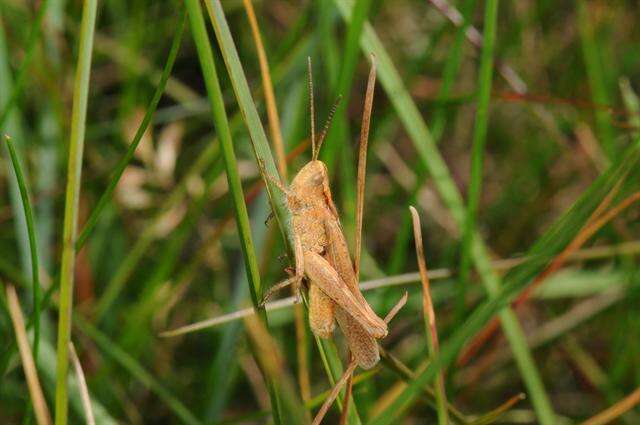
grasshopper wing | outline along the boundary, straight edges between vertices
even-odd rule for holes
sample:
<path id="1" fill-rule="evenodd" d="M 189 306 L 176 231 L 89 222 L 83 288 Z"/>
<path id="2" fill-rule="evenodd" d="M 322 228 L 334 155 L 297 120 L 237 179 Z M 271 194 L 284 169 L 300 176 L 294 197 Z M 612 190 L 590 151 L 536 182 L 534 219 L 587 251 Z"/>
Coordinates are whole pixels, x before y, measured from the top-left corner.
<path id="1" fill-rule="evenodd" d="M 357 299 L 374 315 L 375 314 L 362 295 L 358 286 L 345 238 L 338 222 L 333 220 L 326 220 L 325 225 L 328 241 L 327 257 L 329 261 L 339 274 Z M 357 362 L 364 369 L 369 369 L 376 365 L 380 359 L 377 341 L 346 311 L 338 307 L 335 312 L 335 316 L 344 335 L 347 340 L 349 347 Z"/>
<path id="2" fill-rule="evenodd" d="M 305 273 L 312 283 L 316 285 L 340 307 L 348 312 L 357 322 L 361 324 L 370 335 L 376 338 L 383 338 L 387 333 L 387 326 L 385 322 L 374 314 L 370 314 L 370 308 L 368 309 L 357 299 L 337 272 L 328 261 L 318 254 L 308 251 L 304 253 L 304 269 Z"/>

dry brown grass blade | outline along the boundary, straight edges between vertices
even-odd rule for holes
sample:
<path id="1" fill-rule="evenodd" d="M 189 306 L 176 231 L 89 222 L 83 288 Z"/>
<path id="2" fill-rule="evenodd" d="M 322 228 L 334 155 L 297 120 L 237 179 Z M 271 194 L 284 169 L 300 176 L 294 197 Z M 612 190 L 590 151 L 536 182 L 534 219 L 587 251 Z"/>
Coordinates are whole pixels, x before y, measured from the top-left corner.
<path id="1" fill-rule="evenodd" d="M 406 303 L 408 299 L 408 293 L 406 290 L 403 295 L 400 299 L 394 306 L 387 314 L 384 319 L 385 322 L 388 323 L 393 319 Z"/>
<path id="2" fill-rule="evenodd" d="M 357 366 L 356 362 L 352 360 L 348 367 L 340 378 L 336 383 L 333 388 L 331 392 L 321 407 L 313 421 L 311 425 L 319 425 L 333 403 L 337 397 L 340 391 L 347 381 L 351 376 Z"/>
<path id="3" fill-rule="evenodd" d="M 72 342 L 69 342 L 69 352 L 76 374 L 84 412 L 87 425 L 95 425 L 95 421 L 88 388 L 83 370 L 75 348 Z"/>
<path id="4" fill-rule="evenodd" d="M 548 277 L 554 273 L 564 265 L 568 259 L 598 231 L 605 225 L 634 203 L 640 200 L 640 192 L 635 192 L 615 206 L 604 212 L 605 208 L 609 206 L 619 187 L 618 183 L 598 206 L 589 218 L 583 228 L 567 246 L 558 254 L 544 271 L 534 279 L 530 285 L 523 291 L 513 303 L 516 308 L 523 304 L 530 297 L 534 290 L 544 282 Z M 465 365 L 480 349 L 499 329 L 499 321 L 493 320 L 470 342 L 459 358 L 458 365 Z"/>
<path id="5" fill-rule="evenodd" d="M 514 396 L 513 396 L 492 411 L 473 421 L 470 425 L 486 425 L 494 422 L 502 415 L 509 410 L 516 404 L 526 398 L 525 393 L 520 393 Z"/>
<path id="6" fill-rule="evenodd" d="M 427 330 L 427 336 L 430 340 L 429 349 L 430 355 L 432 359 L 438 356 L 439 350 L 439 346 L 436 323 L 435 314 L 432 301 L 422 238 L 420 219 L 417 210 L 412 206 L 409 207 L 412 217 L 413 228 L 415 243 L 417 260 L 422 284 L 423 306 L 423 312 L 425 315 L 425 322 Z M 436 401 L 438 409 L 439 423 L 449 423 L 447 407 L 446 393 L 444 385 L 444 376 L 443 371 L 439 371 L 436 381 Z"/>
<path id="7" fill-rule="evenodd" d="M 582 425 L 603 425 L 611 422 L 640 403 L 640 387 L 639 387 L 623 399 L 616 403 L 612 406 L 582 423 Z"/>
<path id="8" fill-rule="evenodd" d="M 376 68 L 375 55 L 370 55 L 371 66 L 367 84 L 360 135 L 357 177 L 356 219 L 355 242 L 355 252 L 354 267 L 356 278 L 359 282 L 362 239 L 363 213 L 364 207 L 364 194 L 366 174 L 366 167 L 368 140 L 375 87 L 376 77 Z"/>
<path id="9" fill-rule="evenodd" d="M 339 425 L 345 425 L 347 424 L 349 408 L 350 403 L 349 402 L 352 395 L 353 385 L 353 372 L 348 377 L 346 385 L 345 393 L 344 395 L 342 404 L 343 408 L 340 417 Z M 350 360 L 350 364 L 355 361 L 353 355 L 348 356 Z"/>
<path id="10" fill-rule="evenodd" d="M 251 0 L 243 0 L 244 7 L 247 14 L 258 56 L 264 93 L 270 132 L 272 140 L 276 153 L 278 169 L 282 179 L 287 180 L 287 171 L 285 150 L 281 130 L 279 117 L 266 53 L 263 45 L 257 20 Z"/>
<path id="11" fill-rule="evenodd" d="M 52 423 L 51 417 L 39 380 L 26 332 L 25 324 L 18 297 L 14 286 L 7 283 L 6 290 L 6 294 L 9 313 L 11 318 L 20 355 L 35 415 L 38 425 L 47 425 Z"/>

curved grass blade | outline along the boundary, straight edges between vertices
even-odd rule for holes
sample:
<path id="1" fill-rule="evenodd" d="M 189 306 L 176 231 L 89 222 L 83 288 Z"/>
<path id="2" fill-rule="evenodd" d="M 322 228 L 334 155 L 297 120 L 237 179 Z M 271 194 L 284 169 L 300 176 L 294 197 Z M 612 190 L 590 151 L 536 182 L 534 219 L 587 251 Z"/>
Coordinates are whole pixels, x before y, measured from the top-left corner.
<path id="1" fill-rule="evenodd" d="M 111 177 L 108 185 L 102 194 L 96 206 L 93 210 L 80 234 L 76 243 L 75 249 L 80 250 L 95 227 L 104 209 L 112 197 L 114 191 L 125 169 L 132 159 L 138 146 L 150 123 L 161 99 L 170 76 L 178 53 L 180 48 L 186 20 L 184 9 L 183 9 L 179 18 L 177 27 L 169 54 L 153 97 L 137 130 L 136 133 L 125 154 L 118 163 Z"/>
<path id="2" fill-rule="evenodd" d="M 57 425 L 67 425 L 68 416 L 68 401 L 67 384 L 69 355 L 68 346 L 70 340 L 75 261 L 75 246 L 79 205 L 79 200 L 87 107 L 89 90 L 89 80 L 91 68 L 92 50 L 97 10 L 97 0 L 85 0 L 83 7 L 79 45 L 79 54 L 74 87 L 69 150 L 64 218 L 60 282 L 58 331 L 57 348 L 55 421 Z"/>
<path id="3" fill-rule="evenodd" d="M 32 279 L 33 310 L 32 317 L 34 332 L 33 356 L 36 367 L 38 363 L 38 357 L 40 337 L 40 311 L 41 290 L 39 278 L 39 260 L 36 231 L 30 199 L 29 192 L 18 156 L 11 140 L 8 136 L 4 136 L 18 184 L 22 202 L 27 227 L 31 257 Z"/>

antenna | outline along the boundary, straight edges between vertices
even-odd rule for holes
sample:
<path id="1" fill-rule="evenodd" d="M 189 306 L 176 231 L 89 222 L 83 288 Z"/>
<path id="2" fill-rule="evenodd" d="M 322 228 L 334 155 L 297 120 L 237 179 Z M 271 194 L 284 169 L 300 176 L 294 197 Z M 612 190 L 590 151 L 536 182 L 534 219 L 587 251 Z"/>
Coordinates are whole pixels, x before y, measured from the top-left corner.
<path id="1" fill-rule="evenodd" d="M 314 104 L 313 81 L 312 70 L 311 57 L 307 56 L 308 80 L 309 102 L 310 106 L 310 119 L 311 135 L 312 153 L 312 157 L 316 157 L 316 149 L 315 126 L 315 117 Z"/>
<path id="2" fill-rule="evenodd" d="M 332 122 L 336 110 L 339 105 L 343 95 L 339 95 L 334 103 L 331 108 L 328 115 L 327 120 L 320 135 L 317 145 L 317 149 L 314 153 L 313 160 L 316 160 L 318 157 L 322 143 L 323 143 L 329 128 Z"/>

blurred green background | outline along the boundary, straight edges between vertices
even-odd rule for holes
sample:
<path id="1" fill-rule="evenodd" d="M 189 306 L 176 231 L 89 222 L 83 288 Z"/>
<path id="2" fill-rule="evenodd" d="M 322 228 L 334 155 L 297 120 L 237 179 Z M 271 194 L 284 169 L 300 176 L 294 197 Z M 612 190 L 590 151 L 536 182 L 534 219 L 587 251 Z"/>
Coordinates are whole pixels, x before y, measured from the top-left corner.
<path id="1" fill-rule="evenodd" d="M 640 82 L 640 9 L 634 1 L 500 1 L 356 0 L 356 15 L 367 21 L 362 30 L 357 19 L 344 19 L 354 2 L 269 0 L 253 2 L 275 94 L 290 178 L 310 158 L 307 77 L 307 56 L 313 63 L 317 127 L 321 128 L 337 95 L 344 95 L 321 155 L 329 167 L 333 193 L 349 243 L 354 242 L 357 151 L 370 53 L 376 53 L 378 75 L 369 140 L 363 234 L 362 281 L 380 284 L 364 295 L 382 317 L 406 290 L 410 297 L 381 344 L 389 354 L 373 372 L 357 371 L 348 423 L 437 423 L 433 397 L 404 383 L 423 371 L 429 359 L 409 206 L 419 209 L 443 358 L 447 396 L 451 423 L 471 423 L 521 392 L 527 396 L 502 414 L 481 419 L 501 423 L 578 423 L 610 407 L 640 387 L 640 285 L 637 264 L 640 247 L 637 200 L 638 91 Z M 212 24 L 219 1 L 99 0 L 93 40 L 78 217 L 79 234 L 110 186 L 115 184 L 75 261 L 72 337 L 85 374 L 97 423 L 267 423 L 272 421 L 268 374 L 278 384 L 284 424 L 311 419 L 333 383 L 325 371 L 348 359 L 342 334 L 319 349 L 307 326 L 297 335 L 291 306 L 268 312 L 269 337 L 239 319 L 178 336 L 162 337 L 161 332 L 251 307 L 250 284 L 227 176 L 228 168 L 210 110 L 213 100 L 203 77 L 193 23 L 200 3 L 229 121 L 238 174 L 246 197 L 255 256 L 264 288 L 284 279 L 291 262 L 276 220 L 264 223 L 272 211 L 261 183 L 250 134 L 232 84 L 241 75 L 229 69 L 229 54 Z M 72 109 L 83 8 L 92 2 L 0 0 L 0 131 L 15 143 L 33 208 L 43 297 L 37 366 L 50 411 L 55 411 L 57 310 Z M 27 322 L 34 312 L 30 245 L 21 200 L 9 154 L 4 148 L 0 170 L 0 280 L 16 286 Z M 35 421 L 3 289 L 0 323 L 0 422 L 14 424 Z M 243 1 L 226 1 L 221 4 L 269 143 L 274 142 L 266 110 L 258 53 Z M 499 314 L 509 331 L 507 337 L 499 330 L 463 362 L 455 362 L 463 345 Z M 512 316 L 497 311 L 539 276 L 567 245 L 570 249 Z M 69 423 L 85 422 L 73 366 L 70 366 Z M 147 113 L 152 120 L 118 182 L 113 176 Z M 640 423 L 637 395 L 619 423 Z M 462 209 L 476 184 L 478 208 L 467 217 Z M 162 77 L 173 44 L 179 49 L 165 86 Z M 465 244 L 465 228 L 478 230 L 477 249 Z M 605 219 L 589 232 L 585 222 L 594 211 Z M 495 45 L 483 50 L 481 36 L 495 31 Z M 339 423 L 340 409 L 331 409 L 324 423 Z M 276 371 L 264 371 L 265 356 L 276 360 Z M 158 86 L 162 95 L 155 111 L 150 106 Z M 481 268 L 494 260 L 495 274 Z M 497 19 L 490 23 L 492 7 L 497 5 Z"/>

